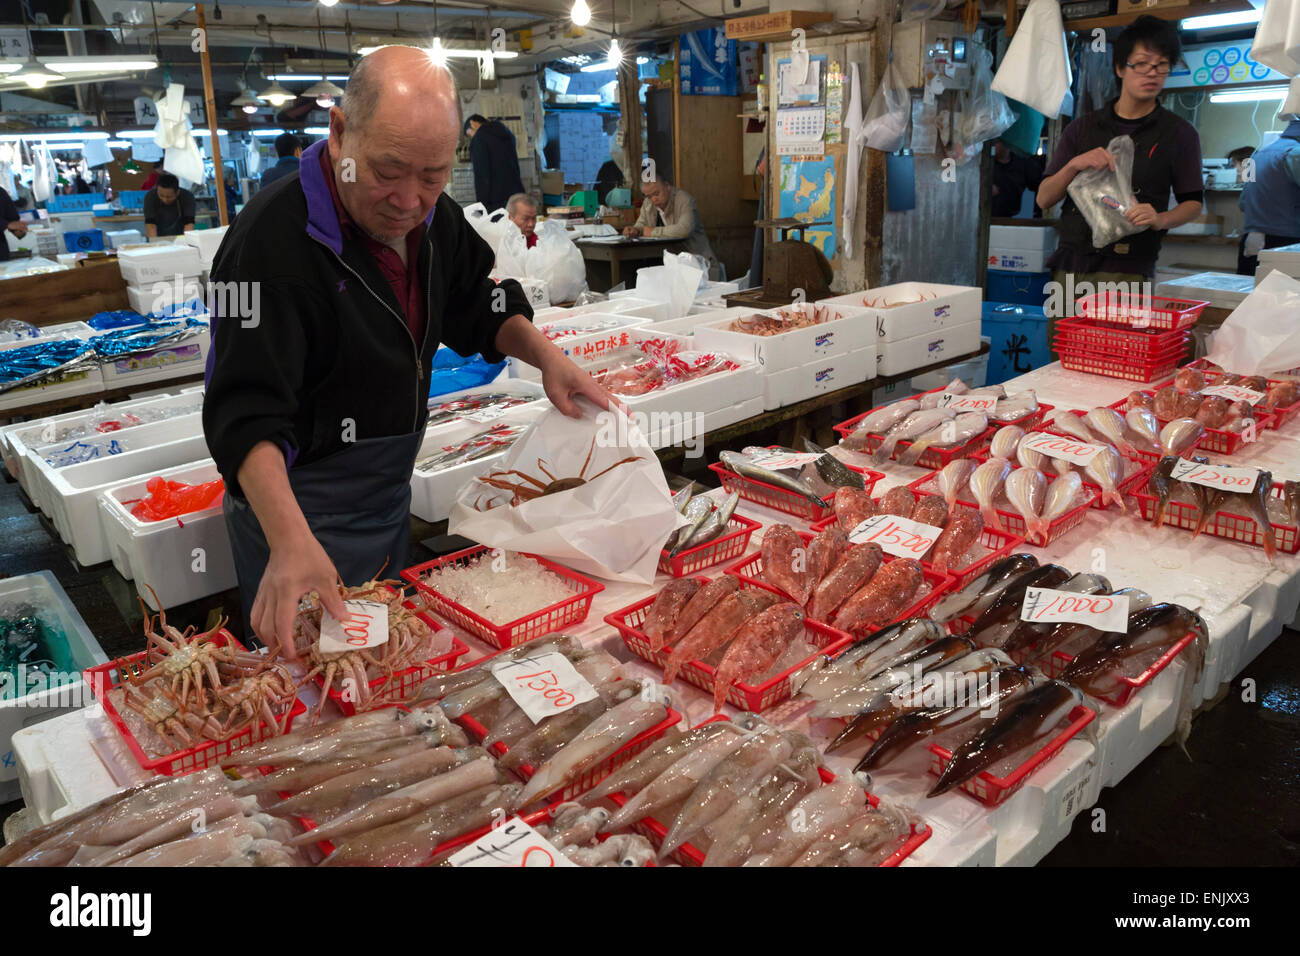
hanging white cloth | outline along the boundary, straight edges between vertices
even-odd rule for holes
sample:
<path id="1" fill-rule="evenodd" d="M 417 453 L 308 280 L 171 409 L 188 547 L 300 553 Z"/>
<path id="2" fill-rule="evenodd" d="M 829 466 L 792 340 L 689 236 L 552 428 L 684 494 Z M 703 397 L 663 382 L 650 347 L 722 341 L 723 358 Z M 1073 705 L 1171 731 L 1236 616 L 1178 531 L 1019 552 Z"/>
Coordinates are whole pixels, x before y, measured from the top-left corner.
<path id="1" fill-rule="evenodd" d="M 992 89 L 1024 104 L 1051 118 L 1059 116 L 1070 90 L 1072 79 L 1061 14 L 1058 0 L 1031 0 L 993 80 Z"/>
<path id="2" fill-rule="evenodd" d="M 848 104 L 842 123 L 842 138 L 847 150 L 845 187 L 842 192 L 842 219 L 840 237 L 846 259 L 853 258 L 854 224 L 861 152 L 863 145 L 861 132 L 864 122 L 861 100 L 858 63 L 851 63 Z"/>
<path id="3" fill-rule="evenodd" d="M 1254 60 L 1288 76 L 1294 77 L 1300 73 L 1300 0 L 1267 0 L 1260 21 L 1256 30 L 1251 55 Z"/>
<path id="4" fill-rule="evenodd" d="M 175 174 L 181 179 L 200 183 L 204 178 L 204 164 L 189 121 L 190 104 L 184 100 L 184 85 L 173 83 L 168 86 L 166 95 L 158 102 L 159 119 L 154 131 L 154 142 L 164 149 L 164 166 L 166 170 Z"/>
<path id="5" fill-rule="evenodd" d="M 33 146 L 32 151 L 34 171 L 32 186 L 33 200 L 37 202 L 47 202 L 51 195 L 51 185 L 52 181 L 49 155 L 42 142 L 39 146 Z"/>
<path id="6" fill-rule="evenodd" d="M 1287 97 L 1278 111 L 1281 116 L 1291 116 L 1300 119 L 1300 74 L 1290 81 Z"/>
<path id="7" fill-rule="evenodd" d="M 249 176 L 253 177 L 257 175 L 261 168 L 261 154 L 254 139 L 246 146 L 245 155 L 246 168 Z"/>
<path id="8" fill-rule="evenodd" d="M 87 139 L 84 145 L 83 154 L 86 160 L 87 167 L 91 168 L 113 162 L 113 155 L 105 139 Z"/>

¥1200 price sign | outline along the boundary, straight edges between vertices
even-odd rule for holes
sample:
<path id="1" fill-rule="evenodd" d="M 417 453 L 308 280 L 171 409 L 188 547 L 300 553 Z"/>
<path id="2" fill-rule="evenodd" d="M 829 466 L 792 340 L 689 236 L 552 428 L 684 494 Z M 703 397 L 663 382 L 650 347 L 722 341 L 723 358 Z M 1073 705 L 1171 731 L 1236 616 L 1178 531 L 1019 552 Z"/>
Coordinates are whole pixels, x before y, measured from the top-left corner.
<path id="1" fill-rule="evenodd" d="M 1260 472 L 1256 468 L 1215 465 L 1207 465 L 1185 459 L 1179 458 L 1172 469 L 1171 476 L 1176 480 L 1193 483 L 1218 490 L 1223 490 L 1239 493 L 1249 493 L 1254 491 Z"/>
<path id="2" fill-rule="evenodd" d="M 563 712 L 579 704 L 595 699 L 597 695 L 591 684 L 578 672 L 562 653 L 550 652 L 544 654 L 498 663 L 492 667 L 492 674 L 515 702 L 534 723 Z"/>
<path id="3" fill-rule="evenodd" d="M 474 842 L 451 856 L 447 861 L 454 867 L 571 867 L 576 865 L 538 833 L 535 829 L 520 818 L 515 817 L 494 828 Z"/>
<path id="4" fill-rule="evenodd" d="M 388 605 L 380 602 L 347 599 L 344 603 L 347 614 L 341 621 L 325 610 L 322 615 L 320 644 L 323 653 L 339 653 L 364 650 L 385 644 L 389 641 L 388 618 Z"/>
<path id="5" fill-rule="evenodd" d="M 884 551 L 895 556 L 919 559 L 930 550 L 942 529 L 893 515 L 876 515 L 863 521 L 849 533 L 849 541 L 854 544 L 875 543 Z"/>
<path id="6" fill-rule="evenodd" d="M 1236 385 L 1215 385 L 1201 390 L 1201 395 L 1210 395 L 1222 397 L 1230 401 L 1241 401 L 1256 405 L 1265 397 L 1265 393 Z"/>
<path id="7" fill-rule="evenodd" d="M 1074 623 L 1084 624 L 1100 631 L 1126 633 L 1129 610 L 1129 599 L 1127 595 L 1090 595 L 1044 588 L 1026 588 L 1020 617 L 1022 621 L 1039 624 Z"/>

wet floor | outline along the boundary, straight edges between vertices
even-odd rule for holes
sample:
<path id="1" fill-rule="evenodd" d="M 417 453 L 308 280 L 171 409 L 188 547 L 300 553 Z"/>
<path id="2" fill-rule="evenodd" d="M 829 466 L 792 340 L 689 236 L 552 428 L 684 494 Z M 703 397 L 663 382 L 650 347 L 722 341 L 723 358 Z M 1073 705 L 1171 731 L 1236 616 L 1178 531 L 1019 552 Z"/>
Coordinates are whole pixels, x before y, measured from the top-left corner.
<path id="1" fill-rule="evenodd" d="M 1239 684 L 1220 703 L 1197 716 L 1188 746 L 1193 760 L 1171 745 L 1157 750 L 1115 787 L 1103 791 L 1097 806 L 1104 811 L 1104 828 L 1095 833 L 1096 818 L 1091 810 L 1080 814 L 1069 837 L 1046 858 L 1043 865 L 1158 866 L 1162 865 L 1213 866 L 1227 865 L 1294 866 L 1300 863 L 1300 634 L 1287 630 L 1241 675 L 1255 679 L 1256 701 L 1243 702 Z M 144 649 L 140 612 L 134 588 L 108 564 L 79 569 L 44 517 L 28 508 L 16 482 L 0 482 L 0 577 L 48 569 L 54 573 L 110 659 Z M 230 629 L 240 636 L 243 626 L 236 592 L 168 609 L 169 624 L 209 627 L 221 616 L 230 619 Z M 434 555 L 423 543 L 434 529 L 416 520 L 407 567 Z M 0 806 L 0 821 L 22 806 L 14 803 Z"/>

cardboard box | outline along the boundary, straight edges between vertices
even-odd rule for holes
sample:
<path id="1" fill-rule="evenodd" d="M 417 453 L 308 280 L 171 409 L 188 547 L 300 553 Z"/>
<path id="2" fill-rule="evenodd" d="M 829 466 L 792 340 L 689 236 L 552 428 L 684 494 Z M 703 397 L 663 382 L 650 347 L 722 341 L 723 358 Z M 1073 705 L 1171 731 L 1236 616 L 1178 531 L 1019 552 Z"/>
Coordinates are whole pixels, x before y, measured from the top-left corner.
<path id="1" fill-rule="evenodd" d="M 728 39 L 757 41 L 762 40 L 778 41 L 791 39 L 791 31 L 795 28 L 805 28 L 813 24 L 833 20 L 831 12 L 818 11 L 786 10 L 781 12 L 729 19 L 725 25 L 725 35 Z"/>
<path id="2" fill-rule="evenodd" d="M 560 195 L 564 193 L 565 189 L 564 171 L 556 170 L 548 170 L 541 173 L 541 191 L 547 194 Z"/>
<path id="3" fill-rule="evenodd" d="M 864 308 L 876 319 L 877 344 L 900 341 L 923 334 L 934 335 L 948 328 L 972 322 L 979 324 L 982 310 L 982 290 L 978 288 L 919 282 L 905 282 L 821 300 L 822 303 Z M 900 303 L 886 307 L 887 303 Z"/>

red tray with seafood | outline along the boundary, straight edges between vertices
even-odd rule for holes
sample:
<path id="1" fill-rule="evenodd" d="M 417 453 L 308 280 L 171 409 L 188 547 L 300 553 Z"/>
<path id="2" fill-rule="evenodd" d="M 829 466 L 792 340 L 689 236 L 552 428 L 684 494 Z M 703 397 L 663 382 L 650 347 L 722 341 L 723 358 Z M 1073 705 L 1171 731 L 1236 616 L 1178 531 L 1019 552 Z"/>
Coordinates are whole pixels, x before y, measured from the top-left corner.
<path id="1" fill-rule="evenodd" d="M 913 822 L 911 835 L 878 866 L 883 867 L 897 867 L 932 835 L 931 827 Z M 647 837 L 657 850 L 662 845 L 668 833 L 668 827 L 654 817 L 646 817 L 633 825 L 633 829 Z M 688 841 L 668 856 L 671 860 L 685 867 L 702 867 L 706 854 Z M 608 800 L 620 809 L 628 802 L 628 797 L 621 793 L 609 795 Z M 818 772 L 823 783 L 833 783 L 837 777 L 823 766 Z M 874 808 L 879 806 L 880 799 L 869 793 L 865 793 L 866 803 Z M 723 715 L 718 715 L 702 723 L 729 719 Z"/>
<path id="2" fill-rule="evenodd" d="M 985 528 L 977 540 L 977 546 L 983 552 L 982 556 L 972 556 L 968 553 L 969 561 L 962 566 L 949 568 L 946 574 L 953 579 L 948 590 L 954 591 L 959 590 L 997 559 L 1022 546 L 1026 540 L 1020 536 L 990 528 Z M 817 533 L 833 525 L 838 520 L 834 515 L 810 525 L 811 532 Z M 921 560 L 922 567 L 928 570 L 934 570 L 930 562 Z M 924 496 L 918 493 L 918 498 Z"/>
<path id="3" fill-rule="evenodd" d="M 1221 509 L 1206 524 L 1202 532 L 1260 548 L 1265 548 L 1265 535 L 1256 520 L 1243 513 L 1229 512 Z M 1165 510 L 1163 524 L 1194 532 L 1200 511 L 1195 503 L 1170 499 Z M 1286 554 L 1295 554 L 1300 548 L 1300 531 L 1295 523 L 1287 524 L 1274 522 L 1270 519 L 1277 551 Z M 1146 486 L 1135 492 L 1144 520 L 1155 522 L 1157 499 Z M 1281 503 L 1285 512 L 1284 485 L 1277 481 L 1271 491 L 1271 498 Z"/>
<path id="4" fill-rule="evenodd" d="M 1120 350 L 1106 351 L 1086 347 L 1079 344 L 1072 339 L 1058 334 L 1053 343 L 1054 350 L 1059 354 L 1062 367 L 1068 370 L 1139 382 L 1151 382 L 1172 373 L 1186 356 L 1187 346 L 1182 344 L 1154 357 L 1137 356 Z"/>
<path id="5" fill-rule="evenodd" d="M 524 554 L 558 576 L 573 593 L 570 597 L 511 622 L 496 624 L 442 594 L 425 581 L 425 576 L 432 570 L 450 565 L 465 565 L 489 551 L 486 546 L 478 545 L 402 570 L 399 576 L 414 585 L 426 598 L 427 609 L 496 647 L 503 649 L 561 629 L 586 619 L 594 596 L 604 590 L 604 585 L 543 557 Z"/>
<path id="6" fill-rule="evenodd" d="M 1279 428 L 1293 420 L 1300 414 L 1300 397 L 1288 404 L 1277 404 L 1271 409 L 1257 409 L 1256 416 L 1260 421 L 1260 428 Z M 1208 386 L 1220 384 L 1231 375 L 1201 357 L 1183 367 L 1199 371 L 1205 379 Z M 1290 378 L 1264 378 L 1268 388 L 1293 386 L 1297 384 Z"/>
<path id="7" fill-rule="evenodd" d="M 800 669 L 821 655 L 835 652 L 852 641 L 851 635 L 811 619 L 805 619 L 803 640 L 818 650 L 766 680 L 756 684 L 738 681 L 728 689 L 727 701 L 740 709 L 758 713 L 784 701 L 791 696 L 790 680 Z M 639 657 L 661 668 L 665 666 L 671 647 L 653 650 L 649 639 L 642 630 L 648 610 L 658 596 L 653 595 L 607 615 L 603 619 L 618 631 L 626 647 Z M 715 690 L 716 668 L 700 660 L 684 662 L 678 674 L 688 682 L 712 695 Z M 757 586 L 757 582 L 746 582 L 751 586 Z"/>
<path id="8" fill-rule="evenodd" d="M 737 492 L 741 498 L 783 513 L 811 521 L 820 519 L 833 511 L 830 503 L 833 495 L 826 495 L 821 506 L 815 505 L 808 499 L 796 493 L 768 483 L 742 476 L 730 470 L 720 463 L 713 463 L 708 466 L 719 478 L 722 486 L 728 493 Z M 846 464 L 848 468 L 863 475 L 865 490 L 871 491 L 877 481 L 884 477 L 883 473 Z"/>
<path id="9" fill-rule="evenodd" d="M 1126 472 L 1124 477 L 1115 484 L 1120 496 L 1133 494 L 1136 490 L 1145 486 L 1154 467 L 1152 463 L 1153 457 L 1146 453 L 1139 452 L 1139 457 L 1133 458 L 1121 453 L 1120 457 L 1125 466 Z M 1081 469 L 1077 469 L 1082 479 L 1084 488 L 1090 491 L 1096 492 L 1096 497 L 1089 507 L 1099 510 L 1104 510 L 1111 505 L 1102 500 L 1102 487 L 1094 481 Z M 1076 441 L 1075 437 L 1061 431 L 1053 430 L 1049 425 L 1039 431 Z M 989 450 L 985 449 L 972 457 L 979 462 L 987 461 L 990 456 Z M 1081 412 L 1074 411 L 1068 413 L 1081 417 Z M 1103 439 L 1096 439 L 1100 444 Z M 1158 456 L 1154 456 L 1154 460 L 1158 460 Z"/>
<path id="10" fill-rule="evenodd" d="M 1112 290 L 1082 297 L 1076 301 L 1076 314 L 1096 321 L 1138 329 L 1174 331 L 1188 329 L 1195 324 L 1204 308 L 1209 305 L 1209 301 L 1179 299 L 1159 296 L 1135 296 L 1123 291 Z"/>
<path id="11" fill-rule="evenodd" d="M 1163 331 L 1155 329 L 1128 328 L 1104 323 L 1098 320 L 1085 318 L 1063 319 L 1057 319 L 1055 328 L 1058 341 L 1070 343 L 1088 351 L 1117 352 L 1129 353 L 1136 359 L 1153 359 L 1177 348 L 1185 348 L 1190 335 L 1188 330 Z"/>
<path id="12" fill-rule="evenodd" d="M 923 578 L 922 595 L 897 615 L 894 621 L 923 616 L 952 585 L 951 575 L 939 573 L 926 564 L 922 564 Z M 728 567 L 725 573 L 736 576 L 745 585 L 761 588 L 788 598 L 780 589 L 769 583 L 762 577 L 763 559 L 761 552 L 755 552 Z M 806 546 L 812 541 L 814 535 L 807 532 L 796 532 Z M 882 556 L 881 567 L 897 558 L 887 553 Z"/>
<path id="13" fill-rule="evenodd" d="M 169 776 L 186 774 L 216 766 L 224 757 L 277 734 L 274 726 L 264 719 L 249 724 L 223 741 L 206 740 L 161 756 L 150 756 L 130 728 L 110 697 L 110 693 L 152 668 L 147 659 L 150 652 L 146 650 L 84 670 L 83 676 L 110 721 L 120 733 L 126 746 L 143 769 Z M 169 736 L 181 729 L 187 733 L 198 728 L 187 725 L 175 703 L 156 696 L 154 701 L 164 701 L 156 711 L 157 719 L 168 731 Z M 306 711 L 306 706 L 295 693 L 291 704 L 276 716 L 284 721 L 282 732 L 290 732 L 294 720 Z M 217 648 L 228 648 L 237 653 L 250 653 L 233 635 L 223 629 L 212 635 L 210 643 Z M 163 708 L 170 712 L 163 717 Z"/>
<path id="14" fill-rule="evenodd" d="M 1099 494 L 1091 490 L 1085 485 L 1082 489 L 1084 496 L 1079 503 L 1054 519 L 1049 524 L 1045 542 L 1031 541 L 1027 536 L 1028 531 L 1024 517 L 1017 511 L 1011 510 L 1010 505 L 995 508 L 1005 532 L 1024 538 L 1027 543 L 1034 546 L 1045 546 L 1058 539 L 1082 522 L 1087 511 L 1094 506 Z M 935 494 L 938 471 L 920 477 L 908 485 L 918 494 Z M 967 485 L 957 497 L 957 504 L 965 509 L 980 511 Z M 1056 475 L 1044 474 L 1049 484 L 1056 479 Z"/>
<path id="15" fill-rule="evenodd" d="M 1197 442 L 1194 448 L 1223 455 L 1235 454 L 1246 441 L 1247 431 L 1234 432 L 1223 429 L 1205 427 L 1205 433 Z M 1270 412 L 1260 409 L 1255 412 L 1255 417 L 1258 424 L 1256 434 L 1266 428 L 1274 427 L 1273 416 Z M 1129 396 L 1107 406 L 1114 409 L 1122 415 L 1127 410 L 1129 403 Z M 1154 465 L 1158 461 L 1162 454 L 1139 451 L 1139 455 Z M 1167 382 L 1157 387 L 1135 390 L 1153 398 L 1158 390 L 1173 383 Z M 1162 428 L 1173 418 L 1161 418 L 1158 414 L 1156 417 Z"/>
<path id="16" fill-rule="evenodd" d="M 735 558 L 745 553 L 753 532 L 761 527 L 761 523 L 733 513 L 728 525 L 726 533 L 717 538 L 671 556 L 667 550 L 662 550 L 658 565 L 658 572 L 677 577 L 686 577 L 704 569 Z"/>

